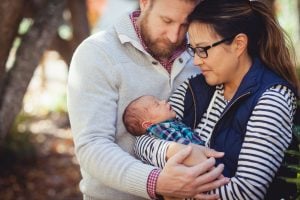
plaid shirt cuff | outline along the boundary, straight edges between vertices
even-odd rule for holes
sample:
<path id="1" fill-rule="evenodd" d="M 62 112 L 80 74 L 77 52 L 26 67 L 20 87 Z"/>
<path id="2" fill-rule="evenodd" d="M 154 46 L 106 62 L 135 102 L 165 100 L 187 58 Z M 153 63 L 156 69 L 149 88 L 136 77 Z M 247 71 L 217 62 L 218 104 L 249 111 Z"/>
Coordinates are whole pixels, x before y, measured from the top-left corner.
<path id="1" fill-rule="evenodd" d="M 152 170 L 148 177 L 147 184 L 147 190 L 148 194 L 151 199 L 159 199 L 158 195 L 156 193 L 156 186 L 159 174 L 160 174 L 161 170 L 159 169 L 155 169 L 153 170 Z"/>

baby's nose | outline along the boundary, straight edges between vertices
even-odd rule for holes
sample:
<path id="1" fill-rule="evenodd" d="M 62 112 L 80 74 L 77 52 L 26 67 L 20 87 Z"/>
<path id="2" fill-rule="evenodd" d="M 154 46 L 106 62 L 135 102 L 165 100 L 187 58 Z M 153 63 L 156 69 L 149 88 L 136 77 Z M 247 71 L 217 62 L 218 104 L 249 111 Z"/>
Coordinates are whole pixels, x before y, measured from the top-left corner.
<path id="1" fill-rule="evenodd" d="M 168 102 L 165 100 L 161 100 L 160 103 L 162 104 L 166 104 Z"/>

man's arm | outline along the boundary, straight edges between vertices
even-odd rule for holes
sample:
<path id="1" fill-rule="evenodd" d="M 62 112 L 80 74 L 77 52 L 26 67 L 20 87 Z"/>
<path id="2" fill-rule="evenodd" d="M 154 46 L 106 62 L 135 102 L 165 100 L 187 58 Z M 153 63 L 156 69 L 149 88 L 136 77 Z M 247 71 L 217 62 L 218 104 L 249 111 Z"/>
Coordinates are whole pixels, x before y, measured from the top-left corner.
<path id="1" fill-rule="evenodd" d="M 117 77 L 118 73 L 110 60 L 110 56 L 106 54 L 102 47 L 98 45 L 95 41 L 88 40 L 81 44 L 74 54 L 69 72 L 68 89 L 68 108 L 74 141 L 75 147 L 75 152 L 82 170 L 87 174 L 100 182 L 113 188 L 122 191 L 146 198 L 148 198 L 146 187 L 148 175 L 155 167 L 144 164 L 125 151 L 117 144 L 116 135 L 117 114 L 119 93 L 118 89 L 119 81 Z M 127 145 L 134 142 L 128 138 Z"/>
<path id="2" fill-rule="evenodd" d="M 143 160 L 156 166 L 161 166 L 163 169 L 160 174 L 157 181 L 157 187 L 156 192 L 164 196 L 187 197 L 192 197 L 196 194 L 211 190 L 228 183 L 229 179 L 223 177 L 218 180 L 223 170 L 224 165 L 219 165 L 218 167 L 213 169 L 215 162 L 214 158 L 209 159 L 205 159 L 205 157 L 220 157 L 224 154 L 198 145 L 191 145 L 192 147 L 173 142 L 168 142 L 145 135 L 138 138 L 135 148 L 137 154 Z M 209 198 L 215 199 L 217 195 L 202 195 L 201 198 Z M 192 166 L 186 166 L 183 162 L 192 162 Z M 206 160 L 196 158 L 198 154 Z"/>

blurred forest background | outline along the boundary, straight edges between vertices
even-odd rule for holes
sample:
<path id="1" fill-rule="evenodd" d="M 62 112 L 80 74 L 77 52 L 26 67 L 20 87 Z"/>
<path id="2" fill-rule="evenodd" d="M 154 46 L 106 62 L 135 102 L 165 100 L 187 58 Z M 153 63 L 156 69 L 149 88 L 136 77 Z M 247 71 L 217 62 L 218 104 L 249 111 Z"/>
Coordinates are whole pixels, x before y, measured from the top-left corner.
<path id="1" fill-rule="evenodd" d="M 66 88 L 69 63 L 73 52 L 80 42 L 91 34 L 105 29 L 123 14 L 138 8 L 138 0 L 1 0 L 0 5 L 0 120 L 0 199 L 6 200 L 45 199 L 68 199 L 75 200 L 83 199 L 78 187 L 80 176 L 78 164 L 74 155 L 74 151 L 66 105 Z M 268 0 L 273 7 L 280 23 L 290 36 L 295 47 L 299 66 L 300 56 L 300 0 Z M 300 189 L 300 156 L 299 149 L 286 153 L 297 159 L 296 163 L 287 163 L 292 171 L 298 173 L 297 177 L 285 178 L 285 180 L 295 183 Z M 300 135 L 300 128 L 299 123 L 294 132 Z"/>

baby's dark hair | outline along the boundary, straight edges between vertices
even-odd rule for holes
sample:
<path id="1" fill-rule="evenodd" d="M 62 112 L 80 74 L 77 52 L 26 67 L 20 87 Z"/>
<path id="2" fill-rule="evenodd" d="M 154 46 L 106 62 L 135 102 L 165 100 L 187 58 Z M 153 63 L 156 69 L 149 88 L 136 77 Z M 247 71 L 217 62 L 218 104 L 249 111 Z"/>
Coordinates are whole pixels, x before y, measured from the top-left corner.
<path id="1" fill-rule="evenodd" d="M 144 119 L 145 113 L 147 110 L 147 108 L 138 106 L 138 102 L 145 96 L 142 96 L 135 99 L 131 102 L 129 103 L 125 109 L 122 117 L 124 125 L 127 131 L 133 135 L 134 136 L 139 136 L 143 134 L 144 134 L 145 131 L 143 127 L 142 126 L 142 122 Z"/>

